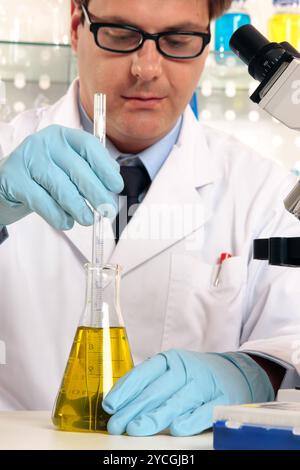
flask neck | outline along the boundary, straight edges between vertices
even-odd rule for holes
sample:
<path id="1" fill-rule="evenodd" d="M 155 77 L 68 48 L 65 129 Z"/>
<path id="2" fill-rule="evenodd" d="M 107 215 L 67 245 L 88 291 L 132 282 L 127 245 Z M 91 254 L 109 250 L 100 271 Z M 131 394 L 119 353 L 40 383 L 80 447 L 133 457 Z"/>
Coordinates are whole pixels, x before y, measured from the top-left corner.
<path id="1" fill-rule="evenodd" d="M 99 328 L 122 327 L 124 326 L 120 305 L 120 287 L 121 269 L 119 265 L 107 265 L 102 268 L 98 265 L 90 264 L 86 264 L 86 293 L 84 310 L 80 322 L 80 326 Z"/>

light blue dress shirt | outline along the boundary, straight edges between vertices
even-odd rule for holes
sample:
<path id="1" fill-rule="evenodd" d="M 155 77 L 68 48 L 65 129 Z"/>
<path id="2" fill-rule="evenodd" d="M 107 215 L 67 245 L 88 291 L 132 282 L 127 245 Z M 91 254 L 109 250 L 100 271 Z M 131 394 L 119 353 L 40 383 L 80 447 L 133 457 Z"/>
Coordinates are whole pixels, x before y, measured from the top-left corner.
<path id="1" fill-rule="evenodd" d="M 159 141 L 137 155 L 144 165 L 152 181 L 171 152 L 178 139 L 182 124 L 182 118 L 181 116 L 171 131 Z M 93 123 L 84 109 L 79 98 L 79 109 L 81 124 L 84 130 L 90 133 L 93 133 Z M 116 159 L 124 154 L 115 147 L 109 139 L 107 139 L 107 148 L 112 158 Z M 136 158 L 136 155 L 128 155 L 128 159 L 132 158 Z"/>

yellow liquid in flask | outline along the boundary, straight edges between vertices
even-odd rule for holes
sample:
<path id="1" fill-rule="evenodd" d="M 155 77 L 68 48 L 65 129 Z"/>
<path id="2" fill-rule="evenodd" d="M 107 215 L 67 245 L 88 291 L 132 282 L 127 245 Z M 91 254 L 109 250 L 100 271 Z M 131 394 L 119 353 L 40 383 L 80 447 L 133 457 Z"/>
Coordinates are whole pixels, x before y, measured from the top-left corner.
<path id="1" fill-rule="evenodd" d="M 106 431 L 107 423 L 110 417 L 102 408 L 101 403 L 103 398 L 117 380 L 128 372 L 133 366 L 130 350 L 125 328 L 121 327 L 100 328 L 84 327 L 79 327 L 76 333 L 60 389 L 57 397 L 52 419 L 55 426 L 62 430 L 69 431 L 84 431 L 89 432 Z"/>

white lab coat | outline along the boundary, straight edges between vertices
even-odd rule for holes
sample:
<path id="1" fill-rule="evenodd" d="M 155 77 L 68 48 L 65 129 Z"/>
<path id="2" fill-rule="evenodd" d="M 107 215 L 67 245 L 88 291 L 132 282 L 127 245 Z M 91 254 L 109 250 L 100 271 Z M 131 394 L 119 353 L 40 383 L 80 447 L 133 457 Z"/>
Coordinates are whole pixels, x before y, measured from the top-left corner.
<path id="1" fill-rule="evenodd" d="M 105 260 L 123 265 L 121 306 L 135 364 L 161 351 L 176 348 L 199 351 L 253 351 L 264 354 L 300 370 L 300 292 L 299 285 L 300 273 L 297 269 L 276 267 L 252 259 L 252 240 L 259 237 L 300 235 L 300 223 L 284 210 L 283 200 L 296 181 L 293 177 L 267 159 L 262 159 L 232 138 L 200 125 L 188 107 L 184 115 L 183 126 L 178 142 L 154 180 L 146 197 L 128 226 L 116 248 L 112 239 L 106 243 Z M 34 213 L 8 227 L 9 237 L 0 248 L 0 339 L 6 343 L 6 365 L 0 365 L 0 409 L 51 409 L 59 386 L 84 303 L 85 287 L 85 272 L 83 266 L 91 257 L 92 230 L 77 224 L 69 232 L 59 232 Z M 65 97 L 51 107 L 22 113 L 12 123 L 0 125 L 1 156 L 7 156 L 27 135 L 54 123 L 75 128 L 81 127 L 77 106 L 77 82 L 74 82 Z M 218 286 L 213 286 L 220 252 L 230 252 L 233 256 L 222 265 Z M 164 233 L 157 235 L 157 226 L 153 221 L 160 210 L 163 214 Z M 151 226 L 152 238 L 145 234 L 144 226 Z M 174 222 L 178 225 L 175 233 L 167 233 Z M 144 240 L 137 238 L 142 228 Z M 183 213 L 183 223 L 177 223 Z"/>

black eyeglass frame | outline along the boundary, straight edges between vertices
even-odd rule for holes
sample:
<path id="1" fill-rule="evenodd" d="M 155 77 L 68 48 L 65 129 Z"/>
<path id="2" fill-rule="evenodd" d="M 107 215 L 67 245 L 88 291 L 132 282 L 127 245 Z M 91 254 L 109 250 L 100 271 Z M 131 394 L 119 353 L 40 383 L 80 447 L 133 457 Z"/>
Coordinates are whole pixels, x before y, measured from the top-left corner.
<path id="1" fill-rule="evenodd" d="M 81 5 L 83 13 L 91 32 L 93 33 L 96 45 L 101 49 L 116 53 L 127 54 L 134 52 L 142 48 L 146 40 L 151 40 L 155 41 L 158 52 L 168 58 L 179 60 L 185 60 L 197 58 L 201 55 L 211 40 L 210 28 L 208 33 L 199 32 L 177 31 L 170 31 L 151 34 L 140 29 L 126 24 L 108 23 L 95 22 L 91 21 L 88 10 L 84 5 Z M 98 40 L 98 30 L 102 27 L 117 27 L 121 29 L 137 32 L 141 35 L 141 39 L 139 45 L 132 49 L 126 51 L 105 47 L 100 44 Z M 159 42 L 161 37 L 171 36 L 175 36 L 180 35 L 200 37 L 203 39 L 202 49 L 196 54 L 189 56 L 182 56 L 180 57 L 168 54 L 161 49 Z"/>

